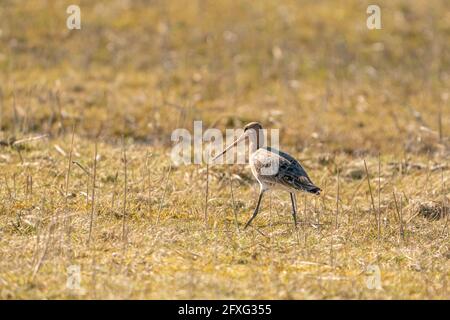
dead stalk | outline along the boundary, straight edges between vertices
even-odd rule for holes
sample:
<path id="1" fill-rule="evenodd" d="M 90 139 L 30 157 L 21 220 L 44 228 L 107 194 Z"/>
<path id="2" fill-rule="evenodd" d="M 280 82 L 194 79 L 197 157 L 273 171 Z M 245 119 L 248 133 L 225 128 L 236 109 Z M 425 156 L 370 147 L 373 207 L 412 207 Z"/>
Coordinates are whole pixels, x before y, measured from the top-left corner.
<path id="1" fill-rule="evenodd" d="M 125 246 L 127 240 L 126 231 L 126 217 L 127 213 L 126 209 L 127 203 L 127 186 L 128 182 L 127 169 L 127 159 L 126 148 L 123 136 L 122 138 L 123 152 L 123 156 L 124 176 L 124 194 L 123 207 L 122 228 L 122 238 Z"/>
<path id="2" fill-rule="evenodd" d="M 235 225 L 238 232 L 239 232 L 239 226 L 237 216 L 235 201 L 234 196 L 233 183 L 231 174 L 229 171 L 229 176 L 230 190 L 232 203 L 232 207 L 234 216 Z"/>
<path id="3" fill-rule="evenodd" d="M 445 188 L 444 175 L 444 171 L 442 167 L 441 169 L 441 180 L 442 200 L 442 213 L 441 211 L 442 216 L 446 218 L 446 221 L 442 230 L 441 235 L 442 236 L 443 236 L 446 230 L 448 225 L 449 217 L 450 213 L 448 211 L 447 213 L 447 208 L 446 204 L 447 200 L 445 194 Z"/>
<path id="4" fill-rule="evenodd" d="M 439 142 L 441 142 L 442 144 L 443 138 L 443 133 L 442 116 L 442 108 L 441 104 L 439 104 L 438 119 L 438 124 Z"/>
<path id="5" fill-rule="evenodd" d="M 335 230 L 339 229 L 338 228 L 338 219 L 339 211 L 340 193 L 340 171 L 338 167 L 337 172 L 337 189 L 336 204 L 336 208 L 335 225 Z"/>
<path id="6" fill-rule="evenodd" d="M 52 241 L 52 232 L 54 232 L 55 227 L 56 223 L 54 218 L 53 216 L 53 220 L 50 224 L 48 228 L 47 237 L 44 247 L 43 252 L 39 258 L 39 259 L 34 267 L 33 272 L 31 277 L 31 281 L 34 281 L 35 278 L 40 269 L 47 254 L 50 244 L 51 239 Z"/>
<path id="7" fill-rule="evenodd" d="M 5 186 L 7 190 L 10 200 L 13 200 L 13 195 L 11 190 L 8 184 L 7 178 L 5 174 L 4 180 L 5 182 Z"/>
<path id="8" fill-rule="evenodd" d="M 15 147 L 21 144 L 34 141 L 37 141 L 48 137 L 48 134 L 42 134 L 37 136 L 26 138 L 14 141 L 12 144 L 13 147 Z"/>
<path id="9" fill-rule="evenodd" d="M 69 190 L 70 177 L 72 165 L 73 150 L 74 142 L 75 124 L 73 124 L 72 130 L 71 145 L 69 154 L 68 165 L 65 182 L 65 200 L 64 198 L 65 214 L 67 215 L 68 206 Z M 71 218 L 69 214 L 66 219 L 66 223 L 67 241 L 70 242 L 71 230 Z"/>
<path id="10" fill-rule="evenodd" d="M 381 237 L 381 163 L 380 154 L 379 152 L 378 159 L 378 216 L 377 220 L 378 236 L 379 241 Z"/>
<path id="11" fill-rule="evenodd" d="M 4 98 L 3 91 L 0 87 L 0 128 L 4 127 L 3 126 L 3 118 L 4 114 L 3 109 L 4 108 L 3 101 Z"/>
<path id="12" fill-rule="evenodd" d="M 16 179 L 16 173 L 14 173 L 13 176 L 13 189 L 14 199 L 18 198 L 17 197 Z"/>
<path id="13" fill-rule="evenodd" d="M 208 203 L 209 185 L 209 164 L 207 161 L 206 166 L 206 184 L 205 197 L 204 212 L 204 216 L 205 228 L 207 228 L 208 217 L 207 213 L 208 207 Z"/>
<path id="14" fill-rule="evenodd" d="M 403 224 L 402 214 L 402 210 L 399 209 L 398 203 L 396 197 L 395 192 L 394 190 L 393 194 L 395 206 L 399 223 L 400 235 L 403 241 L 405 241 L 404 229 Z"/>
<path id="15" fill-rule="evenodd" d="M 338 227 L 339 204 L 340 198 L 340 172 L 338 167 L 337 169 L 337 186 L 336 201 L 336 205 L 335 224 L 333 232 L 332 230 L 330 245 L 330 265 L 334 266 L 334 255 L 333 250 L 334 240 L 334 236 L 336 235 Z"/>
<path id="16" fill-rule="evenodd" d="M 158 212 L 158 214 L 156 224 L 159 225 L 161 212 L 162 208 L 165 198 L 167 190 L 169 179 L 172 168 L 172 163 L 170 163 L 169 168 L 167 174 L 165 183 L 162 197 L 160 201 Z"/>
<path id="17" fill-rule="evenodd" d="M 41 235 L 41 223 L 43 219 L 43 214 L 45 211 L 45 189 L 44 191 L 44 195 L 41 200 L 41 217 L 37 220 L 36 227 L 36 237 L 35 252 L 33 258 L 33 263 L 36 263 L 39 255 L 40 235 Z"/>
<path id="18" fill-rule="evenodd" d="M 87 242 L 89 246 L 90 242 L 92 235 L 94 219 L 95 205 L 95 195 L 96 181 L 97 153 L 97 140 L 95 143 L 94 159 L 93 170 L 92 195 L 90 221 L 89 230 L 88 240 Z"/>
<path id="19" fill-rule="evenodd" d="M 367 166 L 365 159 L 364 158 L 364 163 L 366 174 L 369 190 L 371 198 L 372 209 L 375 217 L 377 221 L 376 220 L 378 226 L 378 220 L 376 215 L 376 211 L 374 201 L 374 199 L 370 182 L 369 172 Z"/>
<path id="20" fill-rule="evenodd" d="M 148 187 L 147 194 L 147 208 L 150 220 L 151 221 L 152 221 L 151 212 L 151 201 L 150 203 L 151 195 L 151 179 L 149 163 L 149 155 L 147 151 L 146 161 L 146 165 L 147 183 L 147 189 Z"/>
<path id="21" fill-rule="evenodd" d="M 113 189 L 111 197 L 111 209 L 114 213 L 115 200 L 115 197 L 117 185 L 118 177 L 118 171 L 116 171 L 114 178 L 114 182 Z"/>

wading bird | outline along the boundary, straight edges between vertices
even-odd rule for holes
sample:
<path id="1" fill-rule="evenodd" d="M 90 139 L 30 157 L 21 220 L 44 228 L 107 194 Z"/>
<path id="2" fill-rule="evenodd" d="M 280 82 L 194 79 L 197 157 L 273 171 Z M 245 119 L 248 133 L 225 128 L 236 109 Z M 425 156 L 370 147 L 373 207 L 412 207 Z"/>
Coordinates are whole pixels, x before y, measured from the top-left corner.
<path id="1" fill-rule="evenodd" d="M 251 122 L 244 127 L 244 133 L 221 153 L 214 158 L 213 161 L 219 158 L 236 145 L 249 137 L 250 153 L 249 163 L 254 176 L 260 184 L 260 191 L 257 204 L 253 214 L 244 227 L 245 230 L 258 214 L 263 194 L 270 189 L 279 189 L 289 191 L 292 205 L 292 213 L 294 221 L 294 225 L 297 226 L 296 208 L 295 191 L 302 191 L 318 195 L 320 194 L 321 189 L 314 185 L 306 172 L 297 160 L 288 154 L 270 147 L 263 146 L 264 142 L 264 134 L 261 124 L 255 122 Z"/>

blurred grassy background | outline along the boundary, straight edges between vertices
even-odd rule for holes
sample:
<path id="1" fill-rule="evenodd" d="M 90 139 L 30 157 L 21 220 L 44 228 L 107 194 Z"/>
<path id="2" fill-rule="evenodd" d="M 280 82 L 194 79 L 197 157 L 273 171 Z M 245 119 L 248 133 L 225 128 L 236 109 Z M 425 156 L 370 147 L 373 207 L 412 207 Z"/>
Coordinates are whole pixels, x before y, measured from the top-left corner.
<path id="1" fill-rule="evenodd" d="M 79 122 L 77 129 L 82 134 L 94 136 L 102 122 L 104 138 L 114 138 L 122 134 L 146 142 L 169 142 L 170 133 L 177 125 L 191 128 L 193 119 L 202 119 L 206 126 L 234 127 L 251 120 L 261 121 L 266 127 L 281 128 L 282 142 L 300 148 L 325 145 L 327 149 L 354 152 L 401 152 L 404 148 L 428 152 L 428 145 L 410 148 L 410 143 L 421 139 L 420 127 L 424 126 L 437 132 L 440 109 L 444 137 L 450 133 L 448 94 L 450 58 L 450 5 L 448 1 L 377 1 L 382 11 L 382 30 L 368 30 L 366 26 L 366 9 L 370 1 L 217 1 L 81 1 L 82 30 L 68 30 L 65 23 L 67 6 L 73 2 L 36 0 L 31 2 L 3 1 L 0 12 L 0 77 L 3 102 L 1 127 L 3 132 L 42 131 L 57 135 L 68 128 L 74 119 Z"/>

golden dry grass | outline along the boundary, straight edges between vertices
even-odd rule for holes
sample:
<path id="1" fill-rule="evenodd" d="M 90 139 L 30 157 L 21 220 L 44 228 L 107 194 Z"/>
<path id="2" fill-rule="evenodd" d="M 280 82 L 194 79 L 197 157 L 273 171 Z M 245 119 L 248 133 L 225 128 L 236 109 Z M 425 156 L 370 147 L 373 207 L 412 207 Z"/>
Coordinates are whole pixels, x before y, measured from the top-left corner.
<path id="1" fill-rule="evenodd" d="M 382 9 L 383 30 L 369 31 L 366 27 L 366 1 L 200 1 L 81 1 L 82 31 L 68 31 L 65 26 L 67 2 L 38 0 L 32 2 L 4 1 L 0 10 L 0 276 L 0 299 L 132 298 L 214 298 L 353 299 L 357 298 L 404 299 L 449 299 L 449 197 L 448 158 L 450 154 L 449 69 L 450 18 L 448 1 L 377 1 Z M 270 128 L 280 128 L 281 148 L 301 160 L 315 183 L 325 190 L 320 197 L 298 194 L 300 228 L 293 229 L 288 194 L 274 193 L 264 199 L 262 211 L 247 231 L 241 229 L 256 203 L 258 188 L 247 166 L 210 166 L 207 218 L 205 222 L 206 165 L 174 166 L 170 161 L 170 133 L 178 126 L 192 130 L 193 120 L 203 120 L 205 127 L 234 128 L 255 120 Z M 68 266 L 80 265 L 82 296 L 66 288 Z M 371 290 L 366 286 L 368 265 L 380 266 L 382 290 Z M 95 207 L 92 211 L 93 160 L 96 140 L 99 144 L 96 165 Z M 73 156 L 66 198 L 66 185 L 73 124 L 75 128 Z M 125 135 L 127 179 L 125 196 L 125 169 L 121 138 Z M 46 138 L 14 144 L 17 140 L 48 134 Z M 364 160 L 367 164 L 374 201 L 372 205 Z M 337 204 L 337 171 L 340 177 L 339 208 Z M 92 233 L 88 243 L 92 212 Z"/>

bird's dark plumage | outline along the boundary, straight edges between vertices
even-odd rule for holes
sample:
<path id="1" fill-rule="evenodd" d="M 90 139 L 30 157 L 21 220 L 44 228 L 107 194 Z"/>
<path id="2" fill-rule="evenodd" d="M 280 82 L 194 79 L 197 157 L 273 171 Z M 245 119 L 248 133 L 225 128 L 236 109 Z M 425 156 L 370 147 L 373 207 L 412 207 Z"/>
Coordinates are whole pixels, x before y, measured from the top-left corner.
<path id="1" fill-rule="evenodd" d="M 260 167 L 265 166 L 267 167 L 272 165 L 275 169 L 274 161 L 278 161 L 278 170 L 274 170 L 272 174 L 258 176 L 260 181 L 268 185 L 279 184 L 289 189 L 294 189 L 307 192 L 314 194 L 319 195 L 321 191 L 320 187 L 315 186 L 299 162 L 291 156 L 286 153 L 270 147 L 259 148 L 262 156 L 255 155 L 254 160 L 255 165 Z M 266 157 L 268 152 L 271 157 Z"/>

